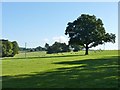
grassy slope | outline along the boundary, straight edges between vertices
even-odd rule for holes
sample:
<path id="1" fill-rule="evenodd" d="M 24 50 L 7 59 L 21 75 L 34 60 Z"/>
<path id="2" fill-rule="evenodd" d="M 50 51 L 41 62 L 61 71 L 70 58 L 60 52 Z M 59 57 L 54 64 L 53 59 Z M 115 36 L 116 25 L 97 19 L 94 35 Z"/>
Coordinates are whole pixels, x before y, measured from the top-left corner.
<path id="1" fill-rule="evenodd" d="M 104 52 L 99 52 L 93 53 L 95 52 L 90 52 L 90 55 L 86 56 L 82 55 L 84 54 L 84 52 L 74 53 L 70 53 L 46 55 L 45 55 L 44 51 L 43 53 L 38 52 L 34 53 L 29 53 L 28 52 L 26 60 L 24 57 L 24 54 L 20 54 L 16 56 L 14 57 L 16 58 L 9 58 L 2 61 L 3 73 L 2 71 L 3 81 L 3 88 L 11 87 L 22 88 L 28 88 L 55 87 L 61 87 L 66 88 L 64 87 L 79 88 L 93 88 L 91 87 L 97 88 L 101 87 L 102 88 L 117 87 L 118 83 L 118 78 L 117 74 L 118 68 L 118 52 L 116 51 L 102 51 Z"/>

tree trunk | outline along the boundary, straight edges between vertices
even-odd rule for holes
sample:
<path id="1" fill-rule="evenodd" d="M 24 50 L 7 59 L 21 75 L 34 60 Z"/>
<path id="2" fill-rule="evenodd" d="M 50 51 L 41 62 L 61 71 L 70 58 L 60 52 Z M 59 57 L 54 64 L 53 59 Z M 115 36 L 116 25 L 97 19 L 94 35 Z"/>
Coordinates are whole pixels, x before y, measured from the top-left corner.
<path id="1" fill-rule="evenodd" d="M 89 50 L 87 43 L 85 48 L 86 48 L 85 56 L 86 55 L 88 55 L 88 48 Z"/>

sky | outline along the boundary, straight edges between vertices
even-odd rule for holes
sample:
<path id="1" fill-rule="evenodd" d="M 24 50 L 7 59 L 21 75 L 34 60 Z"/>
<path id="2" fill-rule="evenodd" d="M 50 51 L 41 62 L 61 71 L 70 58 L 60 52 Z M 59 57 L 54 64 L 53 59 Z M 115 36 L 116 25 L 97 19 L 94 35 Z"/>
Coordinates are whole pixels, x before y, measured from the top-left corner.
<path id="1" fill-rule="evenodd" d="M 118 2 L 120 0 L 2 0 L 2 2 Z"/>
<path id="2" fill-rule="evenodd" d="M 17 41 L 20 47 L 24 47 L 25 46 L 25 42 L 27 43 L 27 47 L 32 47 L 43 46 L 46 44 L 44 43 L 49 43 L 51 45 L 56 41 L 63 42 L 67 43 L 69 39 L 64 33 L 68 22 L 71 22 L 78 18 L 81 14 L 85 14 L 94 15 L 98 18 L 102 19 L 105 28 L 107 33 L 112 33 L 116 34 L 116 44 L 108 43 L 104 45 L 101 45 L 93 49 L 118 49 L 118 3 L 116 2 L 70 2 L 5 2 L 3 3 L 2 4 L 2 37 L 3 39 L 7 39 L 11 41 Z"/>

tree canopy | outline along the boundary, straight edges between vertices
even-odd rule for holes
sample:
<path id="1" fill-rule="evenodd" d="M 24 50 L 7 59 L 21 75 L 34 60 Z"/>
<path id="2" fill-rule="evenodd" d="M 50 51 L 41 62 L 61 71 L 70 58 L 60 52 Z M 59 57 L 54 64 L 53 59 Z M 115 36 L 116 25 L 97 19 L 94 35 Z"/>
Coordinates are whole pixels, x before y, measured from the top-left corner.
<path id="1" fill-rule="evenodd" d="M 49 46 L 49 44 L 47 42 L 45 45 L 45 50 L 48 50 Z"/>
<path id="2" fill-rule="evenodd" d="M 69 46 L 71 46 L 72 49 L 73 47 L 73 52 L 77 52 L 83 49 L 83 46 L 75 44 Z"/>
<path id="3" fill-rule="evenodd" d="M 12 57 L 16 54 L 18 54 L 19 48 L 19 47 L 16 41 L 11 42 L 7 40 L 2 40 L 4 39 L 0 40 L 0 54 L 1 52 L 0 57 L 11 57 L 12 55 Z"/>
<path id="4" fill-rule="evenodd" d="M 106 42 L 110 42 L 115 43 L 115 38 L 116 38 L 115 34 L 109 33 L 111 34 L 107 33 L 106 33 L 103 22 L 102 21 L 100 18 L 96 18 L 96 16 L 94 15 L 82 14 L 82 15 L 72 22 L 68 22 L 65 32 L 65 35 L 69 35 L 69 44 L 73 44 L 82 45 L 86 50 L 85 55 L 88 55 L 88 49 L 94 47 L 99 46 L 97 45 L 102 44 Z"/>
<path id="5" fill-rule="evenodd" d="M 55 42 L 52 46 L 46 45 L 44 46 L 50 46 L 48 47 L 47 48 L 47 52 L 48 54 L 55 53 L 68 52 L 70 51 L 69 46 L 64 43 Z"/>
<path id="6" fill-rule="evenodd" d="M 12 42 L 13 48 L 12 47 L 13 52 L 13 56 L 16 54 L 18 54 L 19 48 L 18 43 L 15 41 Z"/>

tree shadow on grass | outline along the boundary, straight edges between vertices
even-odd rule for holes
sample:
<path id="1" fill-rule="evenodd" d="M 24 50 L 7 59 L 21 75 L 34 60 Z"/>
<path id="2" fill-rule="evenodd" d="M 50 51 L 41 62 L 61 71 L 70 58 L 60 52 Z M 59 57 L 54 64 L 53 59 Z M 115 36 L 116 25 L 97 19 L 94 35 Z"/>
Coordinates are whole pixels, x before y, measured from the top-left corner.
<path id="1" fill-rule="evenodd" d="M 114 63 L 117 64 L 118 62 L 118 58 L 120 58 L 120 56 L 114 56 L 110 58 L 106 58 L 94 59 L 89 59 L 81 60 L 67 61 L 57 62 L 53 64 L 62 64 L 69 65 L 82 64 L 86 64 L 93 67 L 93 66 L 102 65 L 103 67 L 103 64 L 108 65 L 109 63 L 109 65 Z M 116 63 L 116 61 L 117 61 L 117 62 Z"/>
<path id="2" fill-rule="evenodd" d="M 78 65 L 76 66 L 68 67 L 56 68 L 56 69 L 49 72 L 32 72 L 36 74 L 28 74 L 12 76 L 3 76 L 3 88 L 118 88 L 118 57 L 110 57 L 112 58 L 108 58 L 102 59 L 104 58 L 98 59 L 92 59 L 80 60 L 70 61 L 54 63 L 55 64 L 59 64 L 68 65 L 66 64 L 73 65 Z"/>

